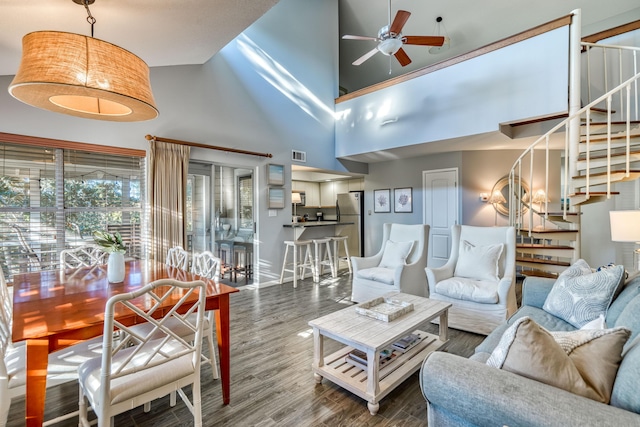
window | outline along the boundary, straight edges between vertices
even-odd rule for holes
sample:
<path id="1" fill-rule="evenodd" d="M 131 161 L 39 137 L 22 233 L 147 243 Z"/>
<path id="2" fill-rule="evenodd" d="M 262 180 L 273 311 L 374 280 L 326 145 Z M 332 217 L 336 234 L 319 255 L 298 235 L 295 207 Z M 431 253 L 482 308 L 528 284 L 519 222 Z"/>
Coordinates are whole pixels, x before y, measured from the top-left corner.
<path id="1" fill-rule="evenodd" d="M 4 273 L 9 281 L 14 274 L 42 269 L 58 268 L 58 254 L 63 249 L 93 242 L 93 232 L 97 230 L 118 231 L 128 243 L 127 256 L 141 258 L 142 254 L 142 234 L 145 182 L 145 163 L 144 151 L 131 150 L 135 155 L 104 152 L 104 147 L 96 146 L 97 152 L 74 148 L 74 143 L 65 143 L 71 148 L 53 148 L 9 143 L 0 141 L 0 237 L 1 241 L 0 260 Z M 84 148 L 90 148 L 89 144 L 75 144 Z"/>
<path id="2" fill-rule="evenodd" d="M 254 227 L 253 222 L 253 184 L 252 175 L 240 176 L 238 179 L 238 204 L 239 208 L 238 211 L 239 229 L 246 229 L 253 230 Z"/>

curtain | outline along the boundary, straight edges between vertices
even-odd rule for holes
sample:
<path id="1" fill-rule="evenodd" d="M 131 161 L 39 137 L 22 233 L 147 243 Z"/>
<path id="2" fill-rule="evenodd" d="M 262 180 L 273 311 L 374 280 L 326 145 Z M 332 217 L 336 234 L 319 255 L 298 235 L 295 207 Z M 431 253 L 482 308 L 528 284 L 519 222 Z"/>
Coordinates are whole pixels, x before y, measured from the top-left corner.
<path id="1" fill-rule="evenodd" d="M 150 145 L 149 180 L 149 197 L 150 215 L 149 220 L 150 242 L 150 258 L 164 262 L 168 249 L 178 245 L 184 248 L 186 241 L 186 190 L 190 151 L 190 146 L 174 144 L 151 140 Z"/>

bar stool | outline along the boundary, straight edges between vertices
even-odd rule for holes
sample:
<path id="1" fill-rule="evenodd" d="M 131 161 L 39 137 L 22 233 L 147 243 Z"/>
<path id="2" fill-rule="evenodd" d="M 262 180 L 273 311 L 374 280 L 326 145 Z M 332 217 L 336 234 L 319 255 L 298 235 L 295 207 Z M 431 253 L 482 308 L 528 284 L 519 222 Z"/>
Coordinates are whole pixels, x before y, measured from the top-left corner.
<path id="1" fill-rule="evenodd" d="M 340 260 L 345 259 L 348 267 L 349 273 L 352 273 L 352 269 L 349 251 L 348 246 L 348 236 L 332 236 L 331 239 L 333 243 L 333 252 L 335 261 L 334 261 L 336 273 L 338 272 L 340 265 Z M 339 255 L 339 251 L 338 244 L 342 241 L 344 245 L 344 249 L 346 257 L 342 258 Z"/>
<path id="2" fill-rule="evenodd" d="M 234 242 L 233 249 L 233 265 L 231 271 L 231 280 L 237 283 L 237 277 L 238 273 L 243 274 L 245 279 L 245 284 L 248 284 L 248 280 L 252 278 L 252 266 L 253 244 L 244 242 Z"/>
<path id="3" fill-rule="evenodd" d="M 322 275 L 324 266 L 327 265 L 330 267 L 332 277 L 337 277 L 337 273 L 335 268 L 334 261 L 331 251 L 331 237 L 324 237 L 326 238 L 313 239 L 314 246 L 315 252 L 315 270 L 314 281 L 318 283 L 320 275 Z M 325 249 L 323 254 L 322 245 L 325 244 Z"/>
<path id="4" fill-rule="evenodd" d="M 310 269 L 313 277 L 315 277 L 315 270 L 311 253 L 311 240 L 289 240 L 284 241 L 285 247 L 285 251 L 283 259 L 283 264 L 279 283 L 282 284 L 284 280 L 284 276 L 285 272 L 293 272 L 293 287 L 296 288 L 297 284 L 298 274 L 303 279 L 306 273 L 306 269 Z M 290 248 L 292 248 L 292 256 L 291 269 L 287 269 L 287 258 Z M 302 251 L 306 246 L 306 250 L 300 261 Z"/>

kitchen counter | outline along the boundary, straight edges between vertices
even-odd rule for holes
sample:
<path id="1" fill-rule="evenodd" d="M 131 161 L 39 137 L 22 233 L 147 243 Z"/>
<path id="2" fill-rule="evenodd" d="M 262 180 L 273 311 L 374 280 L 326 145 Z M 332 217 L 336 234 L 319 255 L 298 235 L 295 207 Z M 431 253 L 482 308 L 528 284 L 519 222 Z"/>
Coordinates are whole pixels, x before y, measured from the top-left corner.
<path id="1" fill-rule="evenodd" d="M 304 239 L 311 239 L 335 235 L 339 235 L 343 226 L 353 225 L 353 222 L 345 222 L 325 220 L 321 221 L 312 221 L 293 223 L 284 224 L 283 227 L 291 229 L 294 231 L 294 240 L 298 240 L 304 235 Z M 327 227 L 333 227 L 333 229 L 327 229 Z"/>
<path id="2" fill-rule="evenodd" d="M 336 221 L 325 220 L 321 221 L 309 221 L 294 223 L 285 224 L 282 226 L 291 228 L 306 227 L 330 226 L 352 225 L 354 222 L 342 222 Z"/>

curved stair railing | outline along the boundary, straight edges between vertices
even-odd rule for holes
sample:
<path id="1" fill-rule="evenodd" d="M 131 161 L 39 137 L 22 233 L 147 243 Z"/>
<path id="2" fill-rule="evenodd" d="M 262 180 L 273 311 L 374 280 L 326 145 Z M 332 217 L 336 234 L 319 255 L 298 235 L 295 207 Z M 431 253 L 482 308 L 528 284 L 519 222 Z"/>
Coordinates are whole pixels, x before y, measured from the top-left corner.
<path id="1" fill-rule="evenodd" d="M 560 221 L 577 223 L 574 228 L 578 230 L 575 240 L 573 261 L 579 257 L 579 225 L 580 205 L 607 199 L 612 196 L 611 183 L 640 178 L 640 170 L 631 170 L 631 163 L 640 161 L 640 132 L 636 130 L 639 126 L 638 85 L 640 74 L 637 68 L 636 53 L 640 48 L 613 47 L 596 45 L 605 48 L 625 49 L 633 53 L 633 76 L 605 93 L 570 115 L 532 143 L 515 161 L 509 173 L 509 206 L 519 206 L 510 210 L 509 223 L 527 234 L 529 238 L 545 238 L 537 235 L 534 229 L 534 216 L 541 216 L 543 229 L 550 217 L 548 200 L 541 204 L 538 211 L 530 200 L 533 195 L 523 193 L 523 180 L 528 179 L 529 188 L 542 188 L 549 195 L 550 150 L 564 149 L 564 168 L 561 212 L 550 214 Z M 540 157 L 544 163 L 544 175 L 534 183 L 534 170 L 540 170 Z M 593 121 L 594 116 L 607 117 L 601 123 Z M 606 186 L 606 191 L 593 191 L 594 186 Z M 564 132 L 563 148 L 558 147 L 558 140 Z M 612 160 L 615 156 L 617 165 L 623 166 L 612 170 Z M 578 220 L 569 220 L 568 215 L 578 215 Z M 632 151 L 634 139 L 639 148 Z M 570 129 L 582 128 L 580 133 Z M 605 108 L 599 108 L 603 103 Z M 580 122 L 576 128 L 576 121 Z"/>

